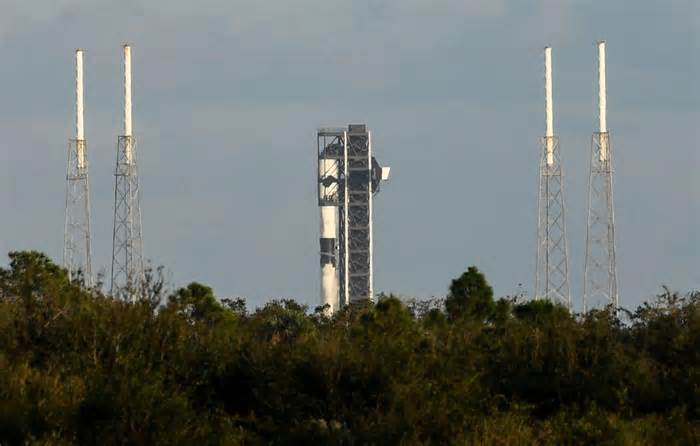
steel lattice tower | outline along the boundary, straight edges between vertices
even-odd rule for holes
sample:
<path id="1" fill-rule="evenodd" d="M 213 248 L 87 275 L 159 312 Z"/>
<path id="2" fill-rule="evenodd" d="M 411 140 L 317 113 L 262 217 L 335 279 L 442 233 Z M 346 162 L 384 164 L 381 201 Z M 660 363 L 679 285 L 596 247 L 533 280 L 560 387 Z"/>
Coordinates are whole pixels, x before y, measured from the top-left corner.
<path id="1" fill-rule="evenodd" d="M 75 86 L 76 104 L 76 137 L 69 141 L 67 167 L 63 263 L 68 272 L 70 280 L 82 280 L 86 287 L 92 287 L 91 241 L 90 218 L 90 200 L 86 141 L 84 135 L 83 78 L 83 51 L 79 49 L 75 53 L 75 66 L 76 82 Z"/>
<path id="2" fill-rule="evenodd" d="M 143 284 L 144 278 L 144 268 L 142 246 L 142 234 L 138 171 L 136 153 L 136 144 L 132 132 L 131 73 L 131 47 L 126 44 L 123 48 L 124 62 L 124 134 L 118 137 L 117 154 L 115 174 L 115 191 L 112 264 L 111 275 L 111 295 L 127 299 L 134 299 Z"/>
<path id="3" fill-rule="evenodd" d="M 347 129 L 322 129 L 317 132 L 319 200 L 321 211 L 321 303 L 329 305 L 331 311 L 353 302 L 373 299 L 373 242 L 372 219 L 373 196 L 379 192 L 379 181 L 388 179 L 390 169 L 379 165 L 373 156 L 371 134 L 364 125 L 349 125 Z"/>
<path id="4" fill-rule="evenodd" d="M 593 134 L 592 141 L 588 202 L 588 210 L 584 280 L 583 305 L 584 311 L 597 307 L 612 305 L 617 308 L 619 306 L 616 268 L 615 232 L 613 196 L 613 161 L 606 116 L 607 101 L 606 94 L 605 41 L 597 43 L 598 50 L 599 118 L 599 130 Z"/>
<path id="5" fill-rule="evenodd" d="M 341 190 L 340 212 L 345 215 L 341 219 L 341 268 L 340 293 L 346 304 L 355 301 L 373 298 L 372 211 L 373 188 L 371 171 L 372 163 L 371 135 L 364 125 L 350 125 L 347 134 L 347 143 L 345 147 L 344 176 L 344 186 Z"/>
<path id="6" fill-rule="evenodd" d="M 535 287 L 534 298 L 545 299 L 564 305 L 570 309 L 571 305 L 569 278 L 568 252 L 565 219 L 565 209 L 563 179 L 558 137 L 554 136 L 551 48 L 547 46 L 544 51 L 545 57 L 545 114 L 546 126 L 540 167 L 538 205 L 538 226 Z"/>

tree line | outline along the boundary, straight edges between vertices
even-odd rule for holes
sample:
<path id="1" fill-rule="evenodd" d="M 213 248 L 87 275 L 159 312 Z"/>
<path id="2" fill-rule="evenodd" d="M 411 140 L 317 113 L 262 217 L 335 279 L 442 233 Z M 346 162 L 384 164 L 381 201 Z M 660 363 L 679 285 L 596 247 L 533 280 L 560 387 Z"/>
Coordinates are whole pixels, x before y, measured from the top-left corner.
<path id="1" fill-rule="evenodd" d="M 547 301 L 522 302 L 514 298 L 495 299 L 484 275 L 474 266 L 452 281 L 444 300 L 410 301 L 383 295 L 375 302 L 357 303 L 329 316 L 323 308 L 310 309 L 292 300 L 275 300 L 249 313 L 242 299 L 218 300 L 210 287 L 197 283 L 167 293 L 157 274 L 152 274 L 136 302 L 126 302 L 69 280 L 66 271 L 38 252 L 13 252 L 8 267 L 0 269 L 0 444 L 144 444 L 230 444 L 435 445 L 700 444 L 700 293 L 681 294 L 664 289 L 660 295 L 631 312 L 608 308 L 577 315 Z"/>

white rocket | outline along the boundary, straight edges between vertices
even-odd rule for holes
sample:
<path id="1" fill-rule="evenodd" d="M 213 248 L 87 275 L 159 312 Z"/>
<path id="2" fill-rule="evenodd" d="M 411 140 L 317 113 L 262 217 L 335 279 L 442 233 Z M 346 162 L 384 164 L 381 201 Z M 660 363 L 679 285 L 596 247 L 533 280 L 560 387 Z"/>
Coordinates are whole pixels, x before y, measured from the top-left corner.
<path id="1" fill-rule="evenodd" d="M 338 208 L 337 203 L 330 200 L 320 204 L 320 236 L 321 258 L 321 305 L 328 305 L 330 314 L 339 308 L 338 278 L 336 252 L 338 233 Z M 339 166 L 338 159 L 326 151 L 319 158 L 319 178 L 337 178 Z M 338 188 L 337 182 L 319 182 L 319 198 L 329 198 L 337 194 Z"/>

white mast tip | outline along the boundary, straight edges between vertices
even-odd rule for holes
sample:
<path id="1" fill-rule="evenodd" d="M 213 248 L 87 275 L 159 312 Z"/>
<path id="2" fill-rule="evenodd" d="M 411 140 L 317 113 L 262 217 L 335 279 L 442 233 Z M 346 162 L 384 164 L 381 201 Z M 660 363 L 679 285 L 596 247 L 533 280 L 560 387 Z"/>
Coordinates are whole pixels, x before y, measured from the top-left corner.
<path id="1" fill-rule="evenodd" d="M 75 89 L 76 111 L 76 140 L 80 141 L 84 140 L 84 122 L 83 99 L 83 50 L 77 49 L 75 53 Z M 82 154 L 79 154 L 78 161 L 82 168 L 83 159 Z"/>
<path id="2" fill-rule="evenodd" d="M 123 46 L 124 68 L 124 136 L 132 136 L 132 102 L 131 79 L 131 49 L 130 45 L 126 44 Z"/>

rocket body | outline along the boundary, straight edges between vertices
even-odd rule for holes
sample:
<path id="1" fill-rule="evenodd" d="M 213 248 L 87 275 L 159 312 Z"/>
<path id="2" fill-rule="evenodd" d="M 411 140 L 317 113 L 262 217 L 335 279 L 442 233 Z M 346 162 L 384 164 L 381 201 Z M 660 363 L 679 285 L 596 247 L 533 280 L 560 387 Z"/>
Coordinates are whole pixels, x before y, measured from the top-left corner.
<path id="1" fill-rule="evenodd" d="M 336 251 L 338 226 L 338 206 L 333 204 L 332 196 L 337 196 L 338 182 L 331 183 L 321 181 L 319 185 L 319 197 L 321 198 L 320 217 L 321 290 L 321 304 L 329 306 L 328 312 L 332 313 L 339 309 L 339 292 Z M 319 158 L 319 178 L 338 178 L 338 159 L 326 158 Z"/>

